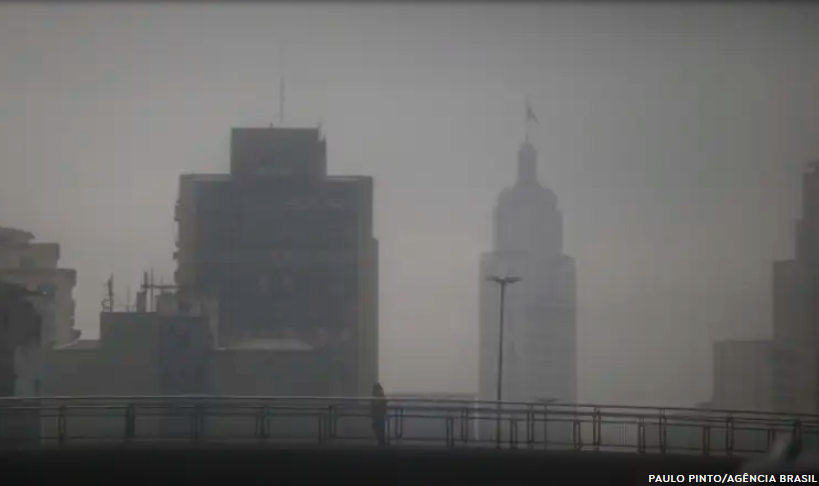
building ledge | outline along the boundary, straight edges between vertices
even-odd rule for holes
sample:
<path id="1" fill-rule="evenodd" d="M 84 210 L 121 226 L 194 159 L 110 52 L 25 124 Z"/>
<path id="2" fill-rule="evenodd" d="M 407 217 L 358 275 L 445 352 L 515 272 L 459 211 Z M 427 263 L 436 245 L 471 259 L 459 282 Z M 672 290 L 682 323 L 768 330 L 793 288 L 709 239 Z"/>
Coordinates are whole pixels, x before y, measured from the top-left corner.
<path id="1" fill-rule="evenodd" d="M 312 351 L 314 348 L 310 345 L 302 341 L 295 339 L 248 339 L 238 340 L 215 348 L 220 351 Z"/>
<path id="2" fill-rule="evenodd" d="M 90 339 L 79 339 L 75 341 L 64 345 L 54 347 L 53 350 L 70 351 L 80 351 L 99 350 L 99 341 Z"/>

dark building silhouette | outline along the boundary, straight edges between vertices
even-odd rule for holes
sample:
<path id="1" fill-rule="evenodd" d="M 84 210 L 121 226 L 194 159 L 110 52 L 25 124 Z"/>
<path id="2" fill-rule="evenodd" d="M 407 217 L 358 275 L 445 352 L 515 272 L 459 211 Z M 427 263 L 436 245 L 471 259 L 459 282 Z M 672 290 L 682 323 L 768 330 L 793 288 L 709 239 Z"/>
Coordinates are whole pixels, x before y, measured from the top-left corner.
<path id="1" fill-rule="evenodd" d="M 191 308 L 184 314 L 174 313 L 171 306 L 163 305 L 155 312 L 103 312 L 100 316 L 100 339 L 82 340 L 46 351 L 45 396 L 133 396 L 150 397 L 173 396 L 328 396 L 334 378 L 331 348 L 324 347 L 315 348 L 296 340 L 270 339 L 247 340 L 229 345 L 216 345 L 208 313 Z M 143 405 L 137 432 L 142 437 L 160 434 L 165 437 L 188 437 L 191 429 L 190 411 L 161 417 L 150 410 L 151 399 L 138 402 Z M 108 421 L 99 417 L 70 417 L 72 434 L 96 437 L 122 432 L 122 417 L 118 416 Z M 209 437 L 253 435 L 243 428 L 243 419 L 212 416 L 204 425 Z M 315 428 L 314 420 L 307 424 L 281 418 L 275 425 L 280 432 L 292 421 L 293 428 L 311 431 Z M 46 433 L 56 431 L 56 420 L 43 420 Z M 172 296 L 164 295 L 165 304 Z M 60 403 L 51 399 L 53 406 Z"/>
<path id="2" fill-rule="evenodd" d="M 19 370 L 15 361 L 15 353 L 19 348 L 30 347 L 39 347 L 41 332 L 41 318 L 36 309 L 35 300 L 40 294 L 29 290 L 21 286 L 0 281 L 0 397 L 15 396 L 17 376 Z"/>
<path id="3" fill-rule="evenodd" d="M 218 346 L 229 346 L 255 339 L 297 340 L 312 347 L 330 346 L 335 356 L 338 373 L 332 393 L 339 395 L 368 395 L 371 384 L 378 380 L 378 333 L 377 310 L 378 288 L 378 242 L 373 236 L 373 182 L 371 177 L 327 175 L 326 142 L 317 128 L 234 128 L 231 137 L 230 174 L 181 176 L 176 216 L 178 224 L 176 282 L 182 294 L 217 302 L 218 322 L 215 335 Z"/>
<path id="4" fill-rule="evenodd" d="M 819 414 L 819 329 L 817 325 L 819 321 L 819 169 L 819 163 L 813 163 L 804 172 L 802 182 L 802 218 L 796 224 L 796 253 L 793 259 L 775 262 L 773 270 L 773 349 L 773 403 L 778 412 Z"/>
<path id="5" fill-rule="evenodd" d="M 24 358 L 28 351 L 39 349 L 42 335 L 42 319 L 38 308 L 44 298 L 40 293 L 28 290 L 25 287 L 0 281 L 0 397 L 10 397 L 18 395 L 20 376 L 24 371 L 20 358 Z M 6 441 L 18 443 L 24 440 L 35 440 L 39 431 L 39 415 L 36 410 L 21 408 L 16 410 L 4 409 L 0 423 L 0 444 Z"/>

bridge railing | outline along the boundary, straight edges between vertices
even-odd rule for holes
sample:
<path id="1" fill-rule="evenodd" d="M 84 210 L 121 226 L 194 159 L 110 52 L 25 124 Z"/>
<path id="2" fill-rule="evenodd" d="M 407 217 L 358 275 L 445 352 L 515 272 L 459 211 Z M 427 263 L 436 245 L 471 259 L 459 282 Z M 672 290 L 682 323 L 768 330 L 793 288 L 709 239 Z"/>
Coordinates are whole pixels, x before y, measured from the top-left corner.
<path id="1" fill-rule="evenodd" d="M 588 405 L 583 404 L 489 402 L 461 400 L 433 400 L 421 398 L 401 398 L 388 402 L 387 435 L 392 444 L 450 448 L 491 447 L 530 449 L 562 449 L 656 453 L 723 455 L 746 455 L 766 452 L 778 436 L 795 435 L 807 443 L 819 443 L 819 416 L 740 411 Z M 100 397 L 0 398 L 0 442 L 5 445 L 55 444 L 62 445 L 103 441 L 112 442 L 168 441 L 175 442 L 303 444 L 333 445 L 374 444 L 369 399 L 354 398 L 186 396 L 164 397 Z"/>

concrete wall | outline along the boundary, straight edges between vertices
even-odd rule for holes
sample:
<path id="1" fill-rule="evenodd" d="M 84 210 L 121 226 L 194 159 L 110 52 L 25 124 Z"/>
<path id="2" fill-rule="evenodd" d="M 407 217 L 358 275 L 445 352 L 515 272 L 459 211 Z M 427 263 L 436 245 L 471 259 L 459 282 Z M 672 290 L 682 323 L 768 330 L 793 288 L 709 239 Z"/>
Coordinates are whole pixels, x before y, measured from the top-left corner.
<path id="1" fill-rule="evenodd" d="M 4 246 L 0 246 L 0 269 L 4 270 L 13 269 L 21 269 L 25 270 L 38 269 L 56 269 L 60 255 L 60 249 L 59 244 L 53 243 L 31 243 L 29 244 Z"/>
<path id="2" fill-rule="evenodd" d="M 46 362 L 47 373 L 43 393 L 50 396 L 149 396 L 172 395 L 274 396 L 327 396 L 334 368 L 327 353 L 301 350 L 293 351 L 270 349 L 215 349 L 207 331 L 207 321 L 193 317 L 166 317 L 145 313 L 116 313 L 101 315 L 101 341 L 79 341 L 73 345 L 49 351 Z M 86 437 L 123 437 L 125 408 L 120 406 L 73 411 L 68 419 L 68 435 Z M 184 408 L 174 411 L 142 405 L 138 408 L 137 433 L 139 437 L 153 436 L 189 438 L 192 430 L 192 411 Z M 253 438 L 262 400 L 243 409 L 211 407 L 212 412 L 225 415 L 205 420 L 203 431 L 213 438 Z M 283 406 L 277 401 L 269 406 L 268 426 L 274 436 L 305 436 L 315 439 L 318 433 L 318 419 L 315 415 L 299 416 L 297 410 Z M 44 429 L 50 437 L 57 437 L 56 409 L 44 421 Z M 180 332 L 190 338 L 176 342 Z M 172 412 L 174 417 L 158 417 Z"/>

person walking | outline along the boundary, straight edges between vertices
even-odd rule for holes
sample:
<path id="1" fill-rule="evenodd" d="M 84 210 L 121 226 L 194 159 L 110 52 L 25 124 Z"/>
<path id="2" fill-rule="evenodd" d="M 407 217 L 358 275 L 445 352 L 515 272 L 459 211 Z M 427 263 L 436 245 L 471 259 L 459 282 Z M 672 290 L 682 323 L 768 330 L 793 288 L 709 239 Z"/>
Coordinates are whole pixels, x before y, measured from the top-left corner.
<path id="1" fill-rule="evenodd" d="M 386 446 L 388 442 L 386 430 L 387 422 L 387 400 L 383 388 L 380 383 L 374 383 L 372 390 L 371 416 L 372 422 L 372 426 L 379 446 Z"/>

